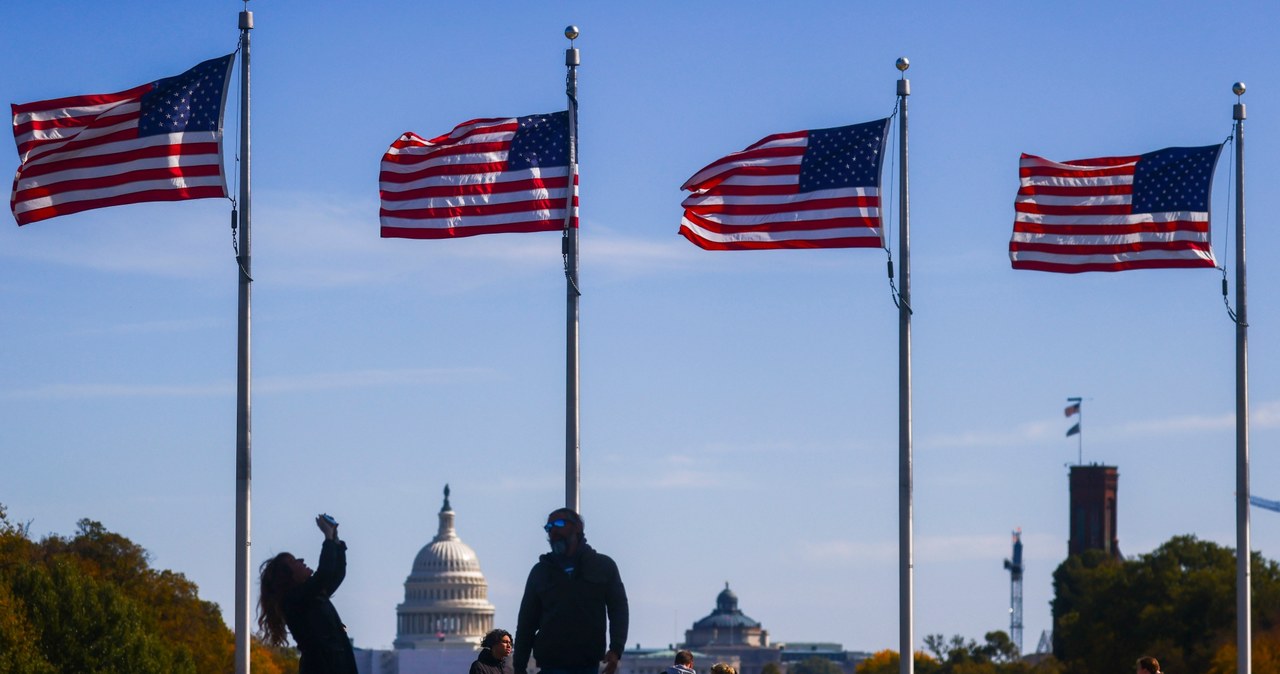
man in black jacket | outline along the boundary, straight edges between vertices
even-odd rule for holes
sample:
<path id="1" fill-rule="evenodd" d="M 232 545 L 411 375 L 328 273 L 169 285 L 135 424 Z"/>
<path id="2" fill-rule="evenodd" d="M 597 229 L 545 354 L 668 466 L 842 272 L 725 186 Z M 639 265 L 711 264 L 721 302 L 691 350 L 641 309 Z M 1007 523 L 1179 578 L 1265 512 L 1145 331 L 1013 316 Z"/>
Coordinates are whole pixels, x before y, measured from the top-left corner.
<path id="1" fill-rule="evenodd" d="M 603 674 L 614 674 L 626 642 L 629 616 L 626 594 L 615 561 L 597 552 L 586 543 L 582 518 L 573 509 L 561 508 L 549 514 L 546 526 L 551 552 L 541 556 L 530 572 L 519 611 L 514 656 L 514 674 L 526 674 L 531 652 L 542 674 L 597 674 L 601 660 L 606 663 Z M 608 644 L 606 650 L 606 622 L 608 629 Z"/>

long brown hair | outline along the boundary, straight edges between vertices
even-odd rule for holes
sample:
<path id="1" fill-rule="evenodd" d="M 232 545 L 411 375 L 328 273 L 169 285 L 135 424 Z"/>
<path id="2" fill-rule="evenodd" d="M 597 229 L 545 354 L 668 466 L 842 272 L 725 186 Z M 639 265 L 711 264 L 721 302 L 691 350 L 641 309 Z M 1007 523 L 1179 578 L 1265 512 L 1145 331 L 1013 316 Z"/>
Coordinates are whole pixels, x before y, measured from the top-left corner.
<path id="1" fill-rule="evenodd" d="M 290 553 L 282 552 L 269 559 L 260 566 L 260 590 L 258 604 L 258 623 L 264 642 L 274 646 L 283 646 L 287 644 L 287 638 L 283 604 L 286 592 L 296 584 L 289 563 L 295 557 Z"/>

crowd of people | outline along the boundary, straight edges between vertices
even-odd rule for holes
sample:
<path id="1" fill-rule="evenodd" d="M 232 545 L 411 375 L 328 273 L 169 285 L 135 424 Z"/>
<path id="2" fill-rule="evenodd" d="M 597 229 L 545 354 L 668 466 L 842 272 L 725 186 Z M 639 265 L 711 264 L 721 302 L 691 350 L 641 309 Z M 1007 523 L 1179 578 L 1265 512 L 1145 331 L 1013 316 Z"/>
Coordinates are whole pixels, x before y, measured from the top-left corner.
<path id="1" fill-rule="evenodd" d="M 550 552 L 541 555 L 529 573 L 520 606 L 515 636 L 503 629 L 493 629 L 482 640 L 480 651 L 468 674 L 526 674 L 532 655 L 540 674 L 615 674 L 625 646 L 630 619 L 626 593 L 616 562 L 587 544 L 583 518 L 570 508 L 552 510 L 545 525 Z M 338 538 L 338 523 L 327 515 L 318 515 L 315 523 L 325 537 L 315 571 L 304 560 L 284 551 L 264 562 L 260 569 L 259 624 L 264 642 L 283 647 L 291 634 L 300 654 L 299 674 L 357 674 L 353 647 L 331 598 L 346 574 L 346 544 Z M 693 653 L 680 649 L 665 674 L 696 674 Z M 1152 656 L 1138 659 L 1136 674 L 1161 674 L 1159 663 Z M 738 674 L 733 667 L 723 662 L 712 665 L 709 674 Z"/>

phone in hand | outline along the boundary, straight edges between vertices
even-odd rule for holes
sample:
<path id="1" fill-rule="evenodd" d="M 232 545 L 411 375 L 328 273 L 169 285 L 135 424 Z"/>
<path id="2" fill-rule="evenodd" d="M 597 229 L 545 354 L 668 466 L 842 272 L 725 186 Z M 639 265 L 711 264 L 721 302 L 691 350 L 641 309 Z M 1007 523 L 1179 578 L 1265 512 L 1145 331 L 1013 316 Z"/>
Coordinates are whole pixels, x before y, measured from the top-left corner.
<path id="1" fill-rule="evenodd" d="M 337 527 L 338 523 L 333 517 L 327 514 L 321 514 L 321 518 L 327 523 L 331 526 Z"/>

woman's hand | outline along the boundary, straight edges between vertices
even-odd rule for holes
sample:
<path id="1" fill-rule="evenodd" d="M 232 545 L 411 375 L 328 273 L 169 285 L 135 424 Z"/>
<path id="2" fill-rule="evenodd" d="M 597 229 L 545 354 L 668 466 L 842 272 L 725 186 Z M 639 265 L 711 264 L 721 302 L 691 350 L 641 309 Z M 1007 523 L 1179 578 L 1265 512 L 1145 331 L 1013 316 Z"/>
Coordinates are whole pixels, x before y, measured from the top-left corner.
<path id="1" fill-rule="evenodd" d="M 337 540 L 337 532 L 338 524 L 331 519 L 322 514 L 316 517 L 316 523 L 318 527 L 323 533 L 327 540 Z"/>

